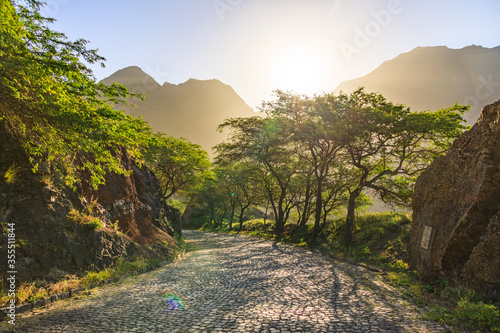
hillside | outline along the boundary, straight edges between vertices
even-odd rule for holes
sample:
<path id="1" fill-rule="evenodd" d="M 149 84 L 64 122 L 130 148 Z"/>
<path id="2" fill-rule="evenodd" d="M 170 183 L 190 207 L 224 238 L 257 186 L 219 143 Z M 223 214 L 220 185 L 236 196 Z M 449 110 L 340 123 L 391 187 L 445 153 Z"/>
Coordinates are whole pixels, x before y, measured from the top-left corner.
<path id="1" fill-rule="evenodd" d="M 229 117 L 245 117 L 254 115 L 253 111 L 231 87 L 217 80 L 201 80 L 191 79 L 184 83 L 177 85 L 167 83 L 160 85 L 151 77 L 137 67 L 128 67 L 115 73 L 102 81 L 107 84 L 118 83 L 125 84 L 130 91 L 147 95 L 145 100 L 134 99 L 132 103 L 137 107 L 121 106 L 126 112 L 135 116 L 141 116 L 152 125 L 154 130 L 166 133 L 175 137 L 184 137 L 195 143 L 199 144 L 210 154 L 213 146 L 223 141 L 225 134 L 217 133 L 217 126 Z"/>
<path id="2" fill-rule="evenodd" d="M 470 46 L 460 49 L 450 49 L 443 46 L 437 47 L 419 47 L 407 53 L 402 54 L 391 60 L 385 62 L 372 72 L 363 77 L 341 83 L 334 91 L 350 92 L 361 86 L 365 86 L 368 91 L 379 92 L 389 100 L 409 106 L 416 110 L 435 110 L 453 105 L 455 103 L 471 105 L 471 110 L 464 116 L 471 125 L 479 118 L 482 107 L 495 101 L 500 97 L 500 47 L 491 48 L 484 48 L 480 46 Z"/>

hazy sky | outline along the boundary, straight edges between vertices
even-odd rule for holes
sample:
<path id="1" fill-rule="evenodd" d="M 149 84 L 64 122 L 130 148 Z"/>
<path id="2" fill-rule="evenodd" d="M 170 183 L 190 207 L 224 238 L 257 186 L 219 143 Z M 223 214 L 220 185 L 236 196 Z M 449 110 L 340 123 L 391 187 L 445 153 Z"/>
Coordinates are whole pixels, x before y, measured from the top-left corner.
<path id="1" fill-rule="evenodd" d="M 85 38 L 91 42 L 90 47 L 99 49 L 99 53 L 107 59 L 106 68 L 93 67 L 96 77 L 101 80 L 122 68 L 133 65 L 140 67 L 159 82 L 182 83 L 190 78 L 203 79 L 216 78 L 229 85 L 252 107 L 258 106 L 262 100 L 268 100 L 275 88 L 309 94 L 332 91 L 340 82 L 367 74 L 384 62 L 416 47 L 445 45 L 451 48 L 460 48 L 473 44 L 491 47 L 500 46 L 499 0 L 184 0 L 45 0 L 48 4 L 43 13 L 58 20 L 52 28 L 67 34 L 70 39 Z"/>

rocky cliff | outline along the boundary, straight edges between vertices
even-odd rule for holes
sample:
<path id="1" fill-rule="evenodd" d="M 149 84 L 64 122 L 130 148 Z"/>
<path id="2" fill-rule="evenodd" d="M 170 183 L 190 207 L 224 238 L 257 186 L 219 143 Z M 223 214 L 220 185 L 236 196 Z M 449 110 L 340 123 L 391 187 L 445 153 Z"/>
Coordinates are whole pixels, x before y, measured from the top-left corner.
<path id="1" fill-rule="evenodd" d="M 93 267 L 102 268 L 114 263 L 120 258 L 147 258 L 153 256 L 168 256 L 174 253 L 177 243 L 174 235 L 180 232 L 180 218 L 175 221 L 168 218 L 174 216 L 162 197 L 158 181 L 152 172 L 144 166 L 140 166 L 123 151 L 117 152 L 125 168 L 134 172 L 129 176 L 110 174 L 106 175 L 106 184 L 94 191 L 84 183 L 75 191 L 64 186 L 52 169 L 49 163 L 42 164 L 35 175 L 32 171 L 28 158 L 19 143 L 0 122 L 0 197 L 0 219 L 3 231 L 0 240 L 0 267 L 4 268 L 1 274 L 5 274 L 9 226 L 15 226 L 16 264 L 19 279 L 26 280 L 43 277 L 52 271 L 67 273 L 73 273 Z M 8 179 L 4 173 L 13 166 L 17 171 L 14 178 Z"/>
<path id="2" fill-rule="evenodd" d="M 426 171 L 417 180 L 413 202 L 413 222 L 411 236 L 411 254 L 410 263 L 412 268 L 418 270 L 424 278 L 433 280 L 441 276 L 454 282 L 474 289 L 491 297 L 500 297 L 500 101 L 484 107 L 480 118 L 473 128 L 456 140 L 448 154 L 434 161 Z"/>

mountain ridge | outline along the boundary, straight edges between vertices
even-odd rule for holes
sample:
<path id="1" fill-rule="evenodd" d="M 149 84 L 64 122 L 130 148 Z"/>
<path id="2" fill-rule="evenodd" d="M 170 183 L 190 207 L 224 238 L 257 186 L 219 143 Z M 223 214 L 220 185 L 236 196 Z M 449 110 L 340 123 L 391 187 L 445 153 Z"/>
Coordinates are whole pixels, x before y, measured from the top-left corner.
<path id="1" fill-rule="evenodd" d="M 137 66 L 131 66 L 120 70 L 100 82 L 111 84 L 115 82 L 125 84 L 130 92 L 146 95 L 144 102 L 136 98 L 127 100 L 135 106 L 119 105 L 126 113 L 136 116 L 141 116 L 157 131 L 176 137 L 184 137 L 195 143 L 200 145 L 210 154 L 211 148 L 225 139 L 225 134 L 217 132 L 217 126 L 230 117 L 248 117 L 256 114 L 235 91 L 232 87 L 216 79 L 202 80 L 192 78 L 180 84 L 174 84 L 165 82 L 161 85 L 150 76 Z"/>
<path id="2" fill-rule="evenodd" d="M 479 117 L 482 107 L 495 101 L 500 97 L 500 46 L 489 48 L 476 45 L 472 45 L 459 49 L 453 49 L 443 46 L 418 47 L 384 62 L 378 67 L 364 76 L 342 82 L 334 91 L 348 93 L 364 85 L 367 91 L 380 93 L 390 101 L 403 104 L 417 110 L 435 110 L 454 105 L 455 103 L 471 105 L 471 110 L 465 116 L 469 124 L 473 124 Z"/>

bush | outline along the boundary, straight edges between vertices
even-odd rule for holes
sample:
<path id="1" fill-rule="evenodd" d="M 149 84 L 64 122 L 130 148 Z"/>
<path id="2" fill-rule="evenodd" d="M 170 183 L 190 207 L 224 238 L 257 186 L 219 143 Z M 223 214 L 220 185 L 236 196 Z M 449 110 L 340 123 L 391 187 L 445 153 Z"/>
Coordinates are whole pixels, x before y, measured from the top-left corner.
<path id="1" fill-rule="evenodd" d="M 497 309 L 492 305 L 488 305 L 481 302 L 477 303 L 472 302 L 463 300 L 459 302 L 456 310 L 455 311 L 455 315 L 458 319 L 462 321 L 481 328 L 485 330 L 489 330 L 493 332 L 500 332 L 500 315 Z"/>

